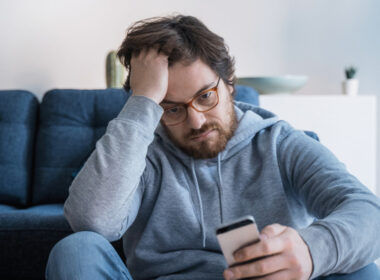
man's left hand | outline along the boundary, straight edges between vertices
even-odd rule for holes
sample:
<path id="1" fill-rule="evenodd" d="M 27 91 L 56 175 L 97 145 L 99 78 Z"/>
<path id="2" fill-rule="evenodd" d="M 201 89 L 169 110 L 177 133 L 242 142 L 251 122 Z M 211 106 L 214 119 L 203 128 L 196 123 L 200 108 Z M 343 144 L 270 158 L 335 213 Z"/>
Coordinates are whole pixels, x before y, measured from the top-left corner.
<path id="1" fill-rule="evenodd" d="M 261 240 L 257 243 L 245 247 L 235 252 L 234 255 L 236 263 L 240 263 L 255 260 L 252 262 L 231 267 L 223 272 L 225 279 L 237 279 L 255 277 L 255 279 L 276 280 L 294 279 L 301 280 L 309 279 L 312 272 L 312 261 L 308 247 L 295 229 L 277 224 L 272 224 L 263 229 L 260 236 Z"/>

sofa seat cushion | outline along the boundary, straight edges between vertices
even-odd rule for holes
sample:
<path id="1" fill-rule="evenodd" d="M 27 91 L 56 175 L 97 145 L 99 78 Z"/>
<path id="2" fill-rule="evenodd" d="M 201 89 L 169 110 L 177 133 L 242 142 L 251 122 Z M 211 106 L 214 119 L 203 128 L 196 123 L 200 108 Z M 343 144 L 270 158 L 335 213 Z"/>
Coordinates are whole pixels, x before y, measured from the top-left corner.
<path id="1" fill-rule="evenodd" d="M 0 92 L 0 203 L 9 204 L 22 207 L 27 205 L 30 200 L 30 189 L 31 185 L 34 143 L 36 121 L 38 108 L 38 100 L 33 94 L 27 91 L 15 90 L 4 90 Z"/>
<path id="2" fill-rule="evenodd" d="M 43 279 L 46 263 L 51 249 L 59 240 L 72 233 L 69 225 L 63 215 L 63 204 L 42 205 L 24 209 L 20 209 L 7 205 L 0 205 L 0 279 Z"/>
<path id="3" fill-rule="evenodd" d="M 63 204 L 55 204 L 34 206 L 26 209 L 18 209 L 12 206 L 0 204 L 0 279 L 44 279 L 44 273 L 49 254 L 54 245 L 60 240 L 72 233 L 69 225 L 63 215 Z M 124 258 L 122 246 L 122 239 L 111 243 L 122 258 Z"/>
<path id="4" fill-rule="evenodd" d="M 63 231 L 68 233 L 72 232 L 70 227 L 63 215 L 63 204 L 52 204 L 50 205 L 44 205 L 34 206 L 29 208 L 23 209 L 18 209 L 18 208 L 6 205 L 0 205 L 0 231 L 23 231 L 27 232 L 32 231 Z"/>

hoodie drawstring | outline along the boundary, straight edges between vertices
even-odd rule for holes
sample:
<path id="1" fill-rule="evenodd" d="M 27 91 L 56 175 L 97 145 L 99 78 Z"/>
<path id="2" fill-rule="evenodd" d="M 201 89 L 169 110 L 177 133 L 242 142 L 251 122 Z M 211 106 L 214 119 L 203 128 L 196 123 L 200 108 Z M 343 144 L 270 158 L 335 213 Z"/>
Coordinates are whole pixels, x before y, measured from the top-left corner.
<path id="1" fill-rule="evenodd" d="M 203 209 L 201 197 L 200 190 L 198 182 L 195 171 L 195 164 L 193 159 L 191 159 L 192 175 L 193 175 L 196 187 L 197 195 L 199 203 L 200 215 L 200 219 L 202 238 L 202 243 L 204 249 L 206 246 L 206 235 L 204 221 Z"/>
<path id="2" fill-rule="evenodd" d="M 195 163 L 193 159 L 191 159 L 191 164 L 192 174 L 195 184 L 197 196 L 199 204 L 199 214 L 202 238 L 202 245 L 204 249 L 206 246 L 206 233 L 204 221 L 203 209 L 202 200 L 200 192 L 200 189 L 198 181 L 195 170 Z M 221 221 L 222 225 L 224 221 L 222 202 L 223 192 L 223 183 L 221 173 L 221 157 L 219 152 L 217 159 L 217 166 L 218 180 L 217 184 L 219 192 L 219 204 Z M 194 209 L 195 209 L 195 205 L 193 204 Z"/>
<path id="3" fill-rule="evenodd" d="M 220 154 L 219 152 L 217 159 L 217 165 L 218 181 L 219 195 L 220 211 L 221 223 L 222 224 L 224 223 L 223 216 L 223 206 L 222 202 L 223 194 L 223 190 L 222 186 L 223 186 L 222 182 L 221 169 L 221 163 Z"/>

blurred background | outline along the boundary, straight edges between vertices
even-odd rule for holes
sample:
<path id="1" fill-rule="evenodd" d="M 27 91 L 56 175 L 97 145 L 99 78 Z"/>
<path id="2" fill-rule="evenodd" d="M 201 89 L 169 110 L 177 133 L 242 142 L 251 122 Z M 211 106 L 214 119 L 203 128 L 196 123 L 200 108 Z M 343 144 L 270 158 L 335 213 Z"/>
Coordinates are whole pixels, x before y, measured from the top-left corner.
<path id="1" fill-rule="evenodd" d="M 117 49 L 125 36 L 127 28 L 135 21 L 149 17 L 181 13 L 198 17 L 213 31 L 225 38 L 231 53 L 236 59 L 236 76 L 258 76 L 291 74 L 309 76 L 308 83 L 295 95 L 342 95 L 341 83 L 345 79 L 344 68 L 353 65 L 358 67 L 357 77 L 360 81 L 359 95 L 377 95 L 377 108 L 380 108 L 380 33 L 380 0 L 237 0 L 233 1 L 219 0 L 195 0 L 191 1 L 175 0 L 32 0 L 0 0 L 0 89 L 24 89 L 35 93 L 40 100 L 45 92 L 53 88 L 67 88 L 90 89 L 106 87 L 105 68 L 105 61 L 108 51 Z M 380 149 L 377 149 L 377 175 L 379 169 Z M 376 133 L 378 146 L 380 137 L 378 129 Z M 379 175 L 376 186 L 380 190 Z M 377 110 L 377 123 L 379 123 L 379 110 Z M 357 114 L 353 108 L 352 115 Z"/>
<path id="2" fill-rule="evenodd" d="M 100 88 L 105 87 L 104 65 L 107 52 L 118 48 L 124 38 L 127 27 L 137 20 L 149 17 L 172 14 L 176 12 L 199 17 L 211 30 L 224 37 L 236 62 L 236 72 L 238 76 L 301 74 L 309 76 L 309 82 L 296 94 L 341 94 L 341 83 L 344 78 L 344 67 L 354 65 L 359 68 L 357 77 L 360 81 L 360 94 L 380 94 L 379 78 L 380 74 L 380 0 L 237 0 L 233 1 L 217 0 L 194 0 L 190 1 L 176 0 L 33 0 L 0 0 L 0 89 L 20 88 L 29 90 L 41 97 L 46 90 L 53 88 Z"/>

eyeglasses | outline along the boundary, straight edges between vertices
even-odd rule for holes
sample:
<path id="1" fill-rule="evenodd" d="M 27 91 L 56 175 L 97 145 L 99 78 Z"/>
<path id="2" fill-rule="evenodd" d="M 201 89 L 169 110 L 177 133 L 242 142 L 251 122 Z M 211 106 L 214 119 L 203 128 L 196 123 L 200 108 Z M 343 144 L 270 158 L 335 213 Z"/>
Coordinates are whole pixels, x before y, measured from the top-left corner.
<path id="1" fill-rule="evenodd" d="M 201 92 L 195 96 L 188 102 L 184 104 L 178 104 L 168 108 L 164 106 L 164 111 L 162 119 L 166 126 L 171 126 L 179 124 L 185 121 L 188 116 L 188 112 L 187 108 L 190 106 L 191 107 L 198 112 L 205 112 L 209 111 L 218 105 L 219 101 L 218 90 L 217 90 L 220 79 L 219 76 L 216 86 L 212 88 L 205 90 Z"/>

